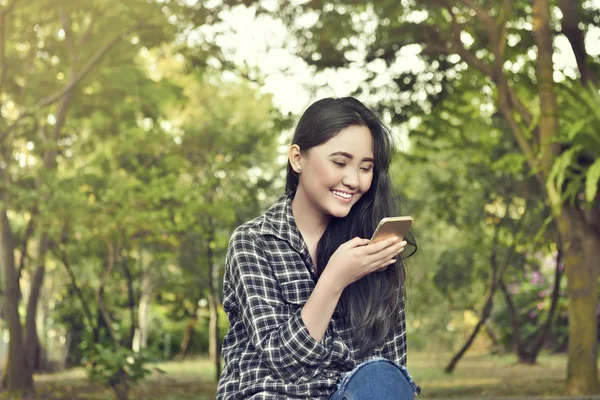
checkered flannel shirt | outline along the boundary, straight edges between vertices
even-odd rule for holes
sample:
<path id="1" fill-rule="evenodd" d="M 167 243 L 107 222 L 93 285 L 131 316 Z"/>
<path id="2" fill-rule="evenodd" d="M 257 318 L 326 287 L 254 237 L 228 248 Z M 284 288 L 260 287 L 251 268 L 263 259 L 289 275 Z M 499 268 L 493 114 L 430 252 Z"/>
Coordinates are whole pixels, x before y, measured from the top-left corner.
<path id="1" fill-rule="evenodd" d="M 351 329 L 343 323 L 341 315 L 335 311 L 322 341 L 317 341 L 311 337 L 301 317 L 301 309 L 311 294 L 316 280 L 309 251 L 296 225 L 291 210 L 291 197 L 285 194 L 261 216 L 238 227 L 230 238 L 224 280 L 224 309 L 229 316 L 230 328 L 223 342 L 224 369 L 218 384 L 217 399 L 328 399 L 335 391 L 342 376 L 367 359 L 380 356 L 402 365 L 406 364 L 406 341 L 404 311 L 402 311 L 399 325 L 386 342 L 364 357 L 357 357 L 357 350 L 353 345 Z"/>

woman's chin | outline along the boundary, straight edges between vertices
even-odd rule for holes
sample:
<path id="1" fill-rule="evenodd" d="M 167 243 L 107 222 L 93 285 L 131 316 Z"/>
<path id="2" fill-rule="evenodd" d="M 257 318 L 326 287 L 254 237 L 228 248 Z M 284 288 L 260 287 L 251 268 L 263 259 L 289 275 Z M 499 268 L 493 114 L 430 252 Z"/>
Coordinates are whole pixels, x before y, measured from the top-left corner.
<path id="1" fill-rule="evenodd" d="M 343 218 L 347 216 L 349 214 L 351 207 L 343 207 L 345 208 L 339 207 L 333 207 L 329 209 L 329 213 L 332 217 L 339 218 Z"/>

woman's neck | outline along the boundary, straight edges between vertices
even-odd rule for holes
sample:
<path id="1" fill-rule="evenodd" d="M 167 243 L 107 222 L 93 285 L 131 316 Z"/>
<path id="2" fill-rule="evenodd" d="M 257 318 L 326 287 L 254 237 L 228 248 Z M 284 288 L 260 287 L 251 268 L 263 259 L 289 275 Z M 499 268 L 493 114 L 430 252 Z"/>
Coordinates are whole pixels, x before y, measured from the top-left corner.
<path id="1" fill-rule="evenodd" d="M 301 190 L 297 190 L 296 194 L 291 203 L 292 213 L 299 230 L 306 242 L 314 243 L 319 241 L 327 226 L 331 218 L 331 216 L 325 214 L 320 210 L 315 207 Z"/>

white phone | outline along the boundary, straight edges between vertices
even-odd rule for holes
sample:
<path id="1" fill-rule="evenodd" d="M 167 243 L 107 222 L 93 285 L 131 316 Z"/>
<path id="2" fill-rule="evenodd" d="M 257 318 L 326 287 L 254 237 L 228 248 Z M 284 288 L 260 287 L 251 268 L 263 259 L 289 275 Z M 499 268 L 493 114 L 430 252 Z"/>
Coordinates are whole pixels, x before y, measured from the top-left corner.
<path id="1" fill-rule="evenodd" d="M 387 217 L 382 219 L 376 229 L 369 243 L 374 243 L 392 237 L 397 236 L 402 240 L 408 233 L 413 221 L 412 216 L 402 216 L 398 217 Z"/>

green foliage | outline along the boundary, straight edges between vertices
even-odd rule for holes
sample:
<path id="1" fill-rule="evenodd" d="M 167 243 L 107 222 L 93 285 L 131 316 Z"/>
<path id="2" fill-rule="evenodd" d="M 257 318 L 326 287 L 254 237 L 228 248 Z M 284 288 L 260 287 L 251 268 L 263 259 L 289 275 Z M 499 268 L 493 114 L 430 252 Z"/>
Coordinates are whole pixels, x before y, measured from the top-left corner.
<path id="1" fill-rule="evenodd" d="M 492 264 L 506 269 L 505 280 L 516 282 L 535 270 L 536 264 L 528 261 L 530 254 L 551 254 L 551 244 L 555 242 L 557 228 L 546 192 L 535 163 L 546 143 L 540 143 L 539 124 L 545 110 L 539 110 L 540 77 L 536 76 L 536 47 L 531 25 L 533 10 L 529 2 L 426 2 L 381 0 L 369 4 L 323 0 L 297 5 L 290 1 L 279 2 L 278 14 L 288 21 L 298 41 L 299 55 L 319 71 L 329 69 L 361 69 L 367 77 L 353 94 L 369 101 L 391 122 L 401 124 L 410 139 L 405 153 L 397 159 L 393 174 L 397 186 L 408 198 L 408 212 L 415 217 L 414 228 L 420 250 L 410 263 L 409 272 L 413 287 L 411 316 L 416 324 L 412 331 L 435 335 L 437 343 L 447 340 L 452 327 L 467 323 L 460 314 L 465 310 L 479 310 L 490 278 Z M 600 105 L 597 92 L 577 89 L 571 71 L 565 71 L 558 93 L 560 130 L 551 140 L 561 143 L 563 154 L 556 160 L 547 187 L 563 200 L 597 205 L 600 174 L 597 148 Z M 581 29 L 585 30 L 600 23 L 597 6 L 585 5 L 578 9 Z M 587 57 L 590 67 L 598 75 L 598 59 Z M 560 13 L 553 13 L 551 25 L 561 26 Z M 524 150 L 523 137 L 532 151 Z M 557 74 L 561 72 L 558 64 L 553 66 Z"/>
<path id="2" fill-rule="evenodd" d="M 555 140 L 565 149 L 556 159 L 547 181 L 547 188 L 564 202 L 574 203 L 583 199 L 589 206 L 597 200 L 598 188 L 600 184 L 600 137 L 598 129 L 600 125 L 600 92 L 592 86 L 586 88 L 576 83 L 564 83 L 560 86 L 561 90 L 560 95 L 561 103 L 560 130 Z"/>
<path id="3" fill-rule="evenodd" d="M 114 347 L 97 344 L 90 351 L 88 357 L 87 367 L 90 379 L 95 382 L 105 385 L 111 386 L 125 382 L 130 386 L 134 386 L 154 371 L 163 372 L 158 368 L 146 368 L 148 358 L 142 353 L 136 353 L 129 349 L 121 348 L 115 349 Z"/>
<path id="4" fill-rule="evenodd" d="M 508 289 L 517 312 L 522 340 L 527 341 L 533 338 L 542 323 L 546 320 L 551 303 L 551 295 L 555 282 L 556 268 L 558 267 L 564 273 L 564 264 L 556 265 L 555 251 L 548 251 L 548 256 L 541 252 L 533 254 L 528 254 L 528 258 L 522 259 L 523 263 L 515 268 L 516 272 L 506 281 Z M 553 323 L 550 327 L 550 331 L 546 343 L 547 348 L 557 351 L 563 351 L 568 336 L 567 301 L 565 294 L 567 283 L 563 276 L 559 288 L 559 299 Z M 494 309 L 493 318 L 495 329 L 500 333 L 499 337 L 506 348 L 512 348 L 514 336 L 511 326 L 510 314 L 502 293 L 498 293 L 496 306 Z"/>
<path id="5" fill-rule="evenodd" d="M 598 187 L 600 183 L 600 158 L 598 158 L 589 168 L 586 175 L 586 187 L 585 191 L 586 195 L 586 200 L 591 203 L 596 197 L 598 191 Z"/>

